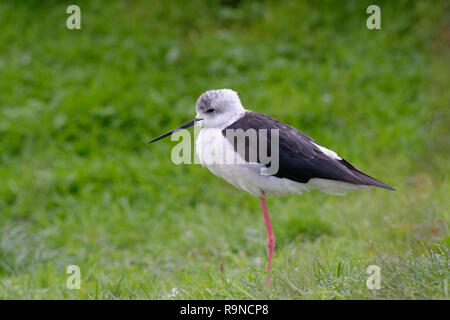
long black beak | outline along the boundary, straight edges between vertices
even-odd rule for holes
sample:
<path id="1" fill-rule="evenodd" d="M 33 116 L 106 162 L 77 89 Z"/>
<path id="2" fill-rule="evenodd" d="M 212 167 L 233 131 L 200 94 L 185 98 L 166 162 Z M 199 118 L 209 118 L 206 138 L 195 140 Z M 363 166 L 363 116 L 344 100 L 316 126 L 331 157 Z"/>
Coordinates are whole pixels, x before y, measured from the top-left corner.
<path id="1" fill-rule="evenodd" d="M 148 142 L 148 144 L 152 143 L 166 137 L 171 135 L 175 132 L 179 130 L 188 128 L 194 125 L 196 121 L 203 120 L 201 119 L 194 118 L 194 119 L 172 130 L 156 138 L 155 138 Z"/>

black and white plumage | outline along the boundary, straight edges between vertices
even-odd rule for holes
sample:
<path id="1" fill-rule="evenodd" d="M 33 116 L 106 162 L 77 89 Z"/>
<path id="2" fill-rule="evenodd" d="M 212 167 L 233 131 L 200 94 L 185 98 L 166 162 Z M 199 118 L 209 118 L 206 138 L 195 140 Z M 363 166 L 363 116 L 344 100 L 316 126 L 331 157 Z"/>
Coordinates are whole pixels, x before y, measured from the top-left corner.
<path id="1" fill-rule="evenodd" d="M 200 96 L 196 105 L 198 121 L 203 128 L 196 141 L 196 152 L 202 164 L 207 167 L 214 174 L 223 178 L 231 184 L 256 196 L 261 196 L 263 190 L 266 195 L 281 195 L 316 189 L 332 194 L 340 195 L 351 189 L 367 189 L 373 186 L 394 190 L 393 188 L 367 175 L 340 157 L 333 151 L 321 146 L 317 142 L 298 130 L 266 115 L 244 109 L 237 94 L 233 91 L 228 89 L 206 91 Z M 265 166 L 258 158 L 256 162 L 249 162 L 245 155 L 238 152 L 236 142 L 226 138 L 226 131 L 240 129 L 245 130 L 252 129 L 259 131 L 266 128 L 268 135 L 268 149 L 270 154 L 270 129 L 279 129 L 279 168 L 277 173 L 269 176 L 261 174 L 261 167 Z M 230 164 L 231 161 L 223 161 L 223 154 L 217 150 L 225 150 L 228 155 L 237 152 L 242 161 L 241 164 Z M 258 149 L 259 143 L 250 146 L 246 140 L 246 152 L 253 147 Z"/>
<path id="2" fill-rule="evenodd" d="M 340 157 L 333 151 L 322 146 L 302 132 L 280 121 L 263 114 L 244 109 L 236 92 L 228 89 L 206 91 L 198 99 L 196 105 L 197 117 L 177 128 L 150 141 L 150 143 L 165 137 L 180 129 L 188 128 L 193 125 L 199 125 L 203 127 L 196 141 L 196 152 L 201 162 L 205 166 L 214 174 L 224 179 L 235 186 L 256 196 L 267 195 L 281 195 L 316 189 L 332 194 L 340 195 L 351 189 L 367 189 L 374 186 L 391 190 L 395 189 L 364 173 L 345 160 Z M 247 130 L 252 128 L 258 132 L 262 129 L 268 130 L 267 150 L 270 155 L 270 129 L 278 129 L 279 135 L 279 169 L 274 175 L 261 175 L 261 168 L 265 166 L 258 158 L 256 162 L 249 162 L 247 156 L 238 150 L 236 142 L 226 138 L 226 131 L 237 129 Z M 259 142 L 252 146 L 245 140 L 246 153 L 252 148 L 258 148 Z M 241 160 L 239 165 L 227 160 L 237 157 Z M 229 159 L 224 161 L 224 153 Z M 260 155 L 257 149 L 256 154 Z"/>
<path id="3" fill-rule="evenodd" d="M 265 196 L 270 195 L 283 195 L 316 189 L 333 194 L 344 194 L 347 190 L 356 189 L 367 189 L 374 186 L 392 190 L 393 188 L 365 174 L 332 151 L 320 145 L 315 141 L 300 131 L 284 123 L 263 114 L 244 109 L 236 92 L 228 89 L 206 91 L 198 99 L 196 105 L 197 117 L 177 128 L 150 141 L 151 143 L 170 135 L 177 130 L 187 128 L 193 125 L 200 125 L 202 128 L 196 140 L 196 151 L 201 163 L 217 176 L 221 177 L 231 184 L 260 198 L 261 205 L 267 232 L 268 262 L 266 270 L 270 271 L 275 244 L 275 240 L 266 203 Z M 263 169 L 267 169 L 273 162 L 262 161 L 259 150 L 262 146 L 265 150 L 265 154 L 270 155 L 278 150 L 278 157 L 271 157 L 278 160 L 278 170 L 272 174 L 263 174 Z M 228 132 L 237 132 L 240 128 L 243 133 L 251 129 L 258 133 L 266 132 L 265 141 L 257 134 L 252 141 L 244 135 L 239 148 L 238 136 L 228 135 Z M 273 136 L 271 129 L 278 135 L 278 140 Z M 276 139 L 278 144 L 272 144 Z M 269 276 L 267 284 L 271 283 Z M 250 158 L 249 154 L 256 155 Z"/>
<path id="4" fill-rule="evenodd" d="M 279 178 L 286 178 L 301 183 L 306 183 L 315 178 L 326 179 L 365 186 L 375 186 L 392 190 L 393 188 L 367 175 L 343 159 L 339 157 L 336 153 L 321 146 L 310 137 L 298 130 L 280 121 L 260 113 L 250 111 L 246 111 L 243 116 L 226 128 L 222 130 L 224 137 L 227 129 L 242 129 L 245 131 L 249 129 L 256 129 L 254 130 L 266 129 L 268 138 L 267 145 L 270 154 L 270 129 L 279 129 L 279 169 L 275 176 Z M 237 152 L 237 145 L 233 141 L 229 141 L 233 146 Z M 246 156 L 242 155 L 247 161 L 248 157 L 248 151 Z M 246 140 L 246 148 L 249 148 L 248 143 Z M 260 154 L 257 150 L 256 155 Z"/>

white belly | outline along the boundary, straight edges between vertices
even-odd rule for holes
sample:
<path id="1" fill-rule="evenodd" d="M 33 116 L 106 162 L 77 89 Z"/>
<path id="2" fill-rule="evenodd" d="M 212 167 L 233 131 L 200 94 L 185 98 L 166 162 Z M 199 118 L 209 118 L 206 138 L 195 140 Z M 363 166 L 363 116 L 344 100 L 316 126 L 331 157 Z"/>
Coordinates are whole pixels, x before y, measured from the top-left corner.
<path id="1" fill-rule="evenodd" d="M 349 183 L 325 179 L 314 178 L 305 183 L 300 183 L 284 178 L 260 174 L 263 164 L 246 162 L 236 153 L 231 145 L 222 134 L 221 129 L 207 128 L 203 128 L 200 133 L 196 141 L 196 152 L 202 165 L 207 167 L 213 174 L 224 179 L 229 183 L 240 189 L 244 190 L 255 196 L 262 196 L 262 190 L 266 196 L 275 195 L 284 195 L 317 189 L 330 194 L 339 195 L 344 195 L 347 190 L 360 189 L 368 189 L 372 187 L 368 186 L 356 185 Z"/>

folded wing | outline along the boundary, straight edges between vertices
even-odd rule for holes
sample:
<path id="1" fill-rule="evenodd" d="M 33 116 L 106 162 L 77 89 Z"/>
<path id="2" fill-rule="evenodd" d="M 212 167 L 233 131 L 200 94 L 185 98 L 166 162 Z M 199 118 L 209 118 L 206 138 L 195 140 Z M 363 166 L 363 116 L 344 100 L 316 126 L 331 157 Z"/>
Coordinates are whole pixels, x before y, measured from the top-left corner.
<path id="1" fill-rule="evenodd" d="M 391 190 L 395 189 L 372 177 L 362 172 L 345 160 L 339 157 L 333 152 L 322 147 L 315 141 L 300 131 L 278 120 L 257 112 L 247 111 L 244 116 L 223 130 L 222 133 L 233 146 L 236 152 L 242 153 L 240 156 L 249 162 L 249 155 L 252 151 L 256 151 L 258 162 L 262 163 L 259 154 L 259 140 L 257 144 L 250 144 L 247 137 L 245 141 L 245 151 L 238 150 L 236 138 L 230 139 L 226 132 L 230 129 L 234 130 L 241 129 L 245 131 L 252 128 L 258 132 L 262 129 L 267 129 L 267 147 L 269 157 L 271 153 L 271 129 L 278 129 L 279 139 L 279 169 L 275 176 L 281 178 L 286 178 L 297 182 L 306 183 L 313 178 L 319 178 L 340 181 L 360 185 L 375 186 Z M 261 138 L 257 135 L 257 139 Z"/>

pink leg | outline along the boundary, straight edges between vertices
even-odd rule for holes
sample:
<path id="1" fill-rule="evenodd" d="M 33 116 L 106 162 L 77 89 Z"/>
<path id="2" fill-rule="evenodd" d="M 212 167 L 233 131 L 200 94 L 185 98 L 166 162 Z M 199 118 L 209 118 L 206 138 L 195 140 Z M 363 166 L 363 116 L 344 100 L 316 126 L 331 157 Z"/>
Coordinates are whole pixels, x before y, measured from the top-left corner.
<path id="1" fill-rule="evenodd" d="M 268 258 L 269 262 L 266 267 L 266 270 L 269 271 L 272 264 L 272 261 L 275 243 L 275 236 L 274 236 L 272 228 L 265 198 L 265 194 L 262 190 L 262 197 L 260 197 L 260 201 L 263 214 L 267 233 Z M 266 285 L 267 287 L 270 283 L 271 280 L 269 276 Z"/>

